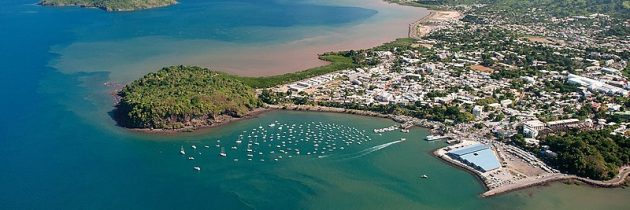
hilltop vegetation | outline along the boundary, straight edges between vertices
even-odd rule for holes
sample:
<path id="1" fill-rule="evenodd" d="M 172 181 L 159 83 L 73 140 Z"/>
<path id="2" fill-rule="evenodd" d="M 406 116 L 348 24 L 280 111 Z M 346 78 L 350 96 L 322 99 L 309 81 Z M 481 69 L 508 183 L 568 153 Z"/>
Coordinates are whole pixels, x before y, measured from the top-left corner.
<path id="1" fill-rule="evenodd" d="M 514 13 L 520 13 L 535 8 L 550 15 L 559 16 L 585 15 L 595 13 L 600 13 L 624 17 L 630 17 L 630 1 L 624 0 L 524 0 L 526 1 L 520 0 L 389 0 L 392 2 L 416 6 L 435 8 L 444 6 L 448 6 L 481 4 L 485 4 L 489 5 L 490 9 L 501 10 L 505 10 Z"/>
<path id="2" fill-rule="evenodd" d="M 550 146 L 550 150 L 557 152 L 557 157 L 551 159 L 551 163 L 562 171 L 584 177 L 601 180 L 605 180 L 613 178 L 618 172 L 619 168 L 623 165 L 630 163 L 630 139 L 621 135 L 611 135 L 611 130 L 606 129 L 595 131 L 571 131 L 565 134 L 548 136 L 543 141 Z"/>
<path id="3" fill-rule="evenodd" d="M 191 126 L 202 126 L 211 124 L 225 116 L 240 117 L 259 105 L 255 92 L 252 88 L 225 74 L 198 67 L 178 66 L 170 66 L 162 69 L 154 73 L 150 73 L 128 85 L 119 93 L 121 100 L 117 106 L 116 114 L 120 125 L 132 128 L 145 128 L 176 129 Z"/>
<path id="4" fill-rule="evenodd" d="M 71 6 L 90 7 L 94 7 L 109 11 L 128 11 L 151 8 L 160 7 L 176 4 L 178 2 L 175 0 L 42 0 L 39 4 L 46 6 Z"/>

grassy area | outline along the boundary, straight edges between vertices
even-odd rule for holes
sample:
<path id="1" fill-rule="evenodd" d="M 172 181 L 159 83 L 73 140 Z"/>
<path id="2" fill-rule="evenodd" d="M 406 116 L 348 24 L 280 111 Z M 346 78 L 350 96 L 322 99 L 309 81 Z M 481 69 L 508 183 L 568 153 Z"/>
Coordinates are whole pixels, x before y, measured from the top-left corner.
<path id="1" fill-rule="evenodd" d="M 340 53 L 330 53 L 319 56 L 320 59 L 327 61 L 332 63 L 327 65 L 313 68 L 297 72 L 284 74 L 280 75 L 261 77 L 247 77 L 231 75 L 236 79 L 241 81 L 245 84 L 251 87 L 256 88 L 268 88 L 313 77 L 337 71 L 347 69 L 358 67 L 353 61 L 352 57 L 344 55 Z"/>

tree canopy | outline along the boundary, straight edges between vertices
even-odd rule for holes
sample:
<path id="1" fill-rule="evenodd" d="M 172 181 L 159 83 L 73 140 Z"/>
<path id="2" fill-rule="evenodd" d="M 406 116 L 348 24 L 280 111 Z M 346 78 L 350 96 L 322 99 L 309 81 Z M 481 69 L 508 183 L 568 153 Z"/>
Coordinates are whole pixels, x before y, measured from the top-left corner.
<path id="1" fill-rule="evenodd" d="M 225 74 L 198 67 L 180 66 L 170 66 L 162 69 L 154 73 L 150 73 L 126 86 L 119 94 L 121 98 L 117 111 L 121 119 L 119 123 L 124 126 L 135 128 L 181 128 L 196 120 L 210 122 L 220 115 L 241 116 L 259 105 L 255 92 L 252 88 Z"/>
<path id="2" fill-rule="evenodd" d="M 611 130 L 605 129 L 596 131 L 580 131 L 574 130 L 561 135 L 555 135 L 549 136 L 544 139 L 545 144 L 549 145 L 550 149 L 557 153 L 557 157 L 551 161 L 559 170 L 585 177 L 596 179 L 609 179 L 614 177 L 618 172 L 620 166 L 630 163 L 630 139 L 621 135 L 611 135 Z"/>

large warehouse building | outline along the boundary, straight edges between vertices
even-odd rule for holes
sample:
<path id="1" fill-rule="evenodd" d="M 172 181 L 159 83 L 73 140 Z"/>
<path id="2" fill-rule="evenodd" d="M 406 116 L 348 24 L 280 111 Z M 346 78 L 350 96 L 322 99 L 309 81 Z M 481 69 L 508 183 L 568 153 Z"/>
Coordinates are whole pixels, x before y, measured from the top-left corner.
<path id="1" fill-rule="evenodd" d="M 449 156 L 466 164 L 482 172 L 487 172 L 498 168 L 501 166 L 496 156 L 490 147 L 484 144 L 475 144 L 456 149 L 451 151 L 447 153 Z"/>

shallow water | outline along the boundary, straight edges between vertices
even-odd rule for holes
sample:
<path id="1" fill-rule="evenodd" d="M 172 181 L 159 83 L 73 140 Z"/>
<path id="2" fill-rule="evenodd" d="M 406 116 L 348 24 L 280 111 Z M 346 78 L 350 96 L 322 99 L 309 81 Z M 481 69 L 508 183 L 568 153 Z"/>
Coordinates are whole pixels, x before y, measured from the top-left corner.
<path id="1" fill-rule="evenodd" d="M 560 184 L 526 190 L 487 199 L 478 198 L 483 188 L 470 174 L 445 164 L 430 155 L 430 151 L 444 145 L 439 142 L 426 142 L 421 140 L 427 133 L 422 129 L 412 129 L 410 133 L 392 132 L 377 136 L 370 130 L 395 124 L 389 120 L 328 113 L 272 112 L 257 118 L 202 132 L 171 136 L 144 135 L 117 128 L 107 114 L 113 108 L 109 91 L 102 83 L 109 81 L 128 81 L 163 65 L 177 64 L 186 59 L 201 60 L 219 53 L 206 51 L 219 42 L 234 48 L 255 51 L 262 46 L 283 49 L 293 43 L 313 48 L 306 40 L 326 41 L 328 35 L 346 36 L 342 29 L 358 27 L 379 31 L 376 38 L 360 33 L 367 40 L 383 39 L 379 34 L 391 32 L 369 27 L 369 23 L 405 20 L 404 12 L 396 13 L 379 3 L 368 1 L 365 7 L 353 0 L 339 2 L 305 1 L 301 4 L 284 1 L 214 1 L 184 0 L 177 6 L 131 13 L 106 13 L 98 10 L 74 8 L 46 8 L 35 6 L 26 0 L 0 1 L 0 108 L 2 115 L 0 119 L 0 206 L 4 209 L 182 209 L 419 209 L 624 209 L 630 204 L 627 199 L 630 193 L 627 189 L 602 189 Z M 323 124 L 352 130 L 353 137 L 331 129 L 320 133 L 333 138 L 337 148 L 324 154 L 310 155 L 304 153 L 313 152 L 314 144 L 298 141 L 299 145 L 252 147 L 256 152 L 263 152 L 265 161 L 247 161 L 246 146 L 233 153 L 231 146 L 241 133 L 262 127 L 268 130 L 274 122 L 292 125 Z M 300 149 L 301 154 L 277 156 L 280 149 L 287 151 L 289 146 Z M 220 139 L 229 157 L 221 158 L 215 142 Z M 180 148 L 184 147 L 188 155 L 193 154 L 192 144 L 198 147 L 193 160 L 179 154 Z M 246 19 L 244 13 L 272 19 Z M 229 4 L 232 12 L 216 9 Z M 429 175 L 430 179 L 418 179 L 423 174 Z M 199 172 L 193 170 L 194 165 L 202 168 Z M 328 14 L 335 18 L 319 18 Z M 306 138 L 295 134 L 297 140 Z M 349 138 L 355 142 L 345 145 Z M 402 137 L 408 140 L 397 143 Z"/>

